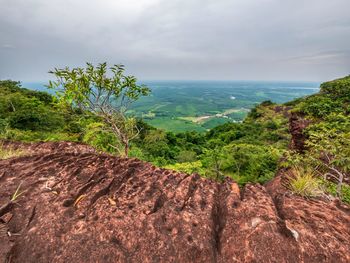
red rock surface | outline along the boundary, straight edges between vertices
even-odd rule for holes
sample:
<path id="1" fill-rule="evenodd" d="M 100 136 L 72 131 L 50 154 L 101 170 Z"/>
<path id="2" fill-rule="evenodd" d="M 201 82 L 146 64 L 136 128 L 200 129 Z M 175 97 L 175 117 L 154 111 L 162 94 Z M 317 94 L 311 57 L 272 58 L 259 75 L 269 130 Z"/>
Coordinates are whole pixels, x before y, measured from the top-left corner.
<path id="1" fill-rule="evenodd" d="M 228 179 L 221 184 L 195 175 L 188 175 L 158 168 L 136 159 L 123 159 L 94 153 L 92 149 L 84 145 L 68 143 L 30 145 L 30 155 L 0 161 L 0 258 L 0 262 L 318 262 L 350 262 L 350 208 L 339 203 L 320 200 L 307 200 L 282 191 L 277 179 L 266 187 L 258 185 L 248 185 L 241 191 L 235 182 Z M 21 183 L 20 191 L 26 192 L 13 203 L 9 202 L 10 197 Z"/>
<path id="2" fill-rule="evenodd" d="M 296 151 L 301 153 L 305 151 L 306 147 L 305 142 L 307 138 L 305 137 L 304 130 L 310 123 L 312 121 L 302 118 L 304 117 L 299 114 L 295 113 L 292 113 L 289 119 L 289 130 L 292 136 L 290 144 L 290 148 Z"/>

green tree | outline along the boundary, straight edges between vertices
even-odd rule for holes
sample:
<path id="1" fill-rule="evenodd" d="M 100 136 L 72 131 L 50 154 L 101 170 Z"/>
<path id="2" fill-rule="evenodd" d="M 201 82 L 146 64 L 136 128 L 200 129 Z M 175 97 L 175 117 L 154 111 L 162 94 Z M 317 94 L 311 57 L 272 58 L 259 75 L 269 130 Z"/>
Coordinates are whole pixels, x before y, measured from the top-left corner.
<path id="1" fill-rule="evenodd" d="M 96 149 L 105 152 L 112 153 L 116 153 L 116 145 L 120 144 L 116 137 L 115 137 L 113 133 L 108 130 L 105 129 L 106 124 L 99 122 L 93 122 L 86 125 L 83 138 L 83 142 L 85 142 L 91 145 Z"/>
<path id="2" fill-rule="evenodd" d="M 81 108 L 82 110 L 91 112 L 101 118 L 105 124 L 105 129 L 112 133 L 124 147 L 124 155 L 128 156 L 130 141 L 136 138 L 140 132 L 139 128 L 137 127 L 135 118 L 126 114 L 131 104 L 142 96 L 148 95 L 150 90 L 147 86 L 137 84 L 137 79 L 133 76 L 128 76 L 124 74 L 125 69 L 123 65 L 115 65 L 110 68 L 110 77 L 107 76 L 108 72 L 107 63 L 102 63 L 95 66 L 87 62 L 86 68 L 79 67 L 71 69 L 67 67 L 63 69 L 55 69 L 49 72 L 56 77 L 57 81 L 50 81 L 48 87 L 57 89 L 58 98 L 61 103 Z M 116 149 L 121 153 L 117 144 Z"/>
<path id="3" fill-rule="evenodd" d="M 307 141 L 307 145 L 309 149 L 308 153 L 314 162 L 321 167 L 325 168 L 324 176 L 337 180 L 337 192 L 338 196 L 341 196 L 343 181 L 346 175 L 350 170 L 350 121 L 347 115 L 333 113 L 327 117 L 325 121 L 312 125 L 306 130 L 309 137 Z"/>
<path id="4" fill-rule="evenodd" d="M 224 158 L 222 161 L 221 170 L 229 174 L 233 174 L 235 179 L 240 183 L 252 182 L 256 182 L 263 183 L 272 178 L 275 173 L 277 169 L 277 164 L 281 154 L 279 150 L 270 146 L 256 145 L 241 143 L 237 144 L 233 143 L 228 145 L 223 148 L 223 154 Z"/>
<path id="5" fill-rule="evenodd" d="M 193 162 L 197 160 L 197 156 L 196 152 L 187 150 L 182 150 L 184 151 L 180 151 L 176 157 L 176 160 L 180 163 Z"/>
<path id="6" fill-rule="evenodd" d="M 208 147 L 209 148 L 204 150 L 204 155 L 202 160 L 203 164 L 203 166 L 207 168 L 206 175 L 207 176 L 211 178 L 215 178 L 216 180 L 220 180 L 224 178 L 224 174 L 222 171 L 223 160 L 225 159 L 225 156 L 224 156 L 220 146 L 219 145 L 221 144 L 219 140 L 212 140 L 208 142 Z"/>
<path id="7" fill-rule="evenodd" d="M 167 159 L 169 158 L 170 152 L 170 148 L 168 144 L 168 141 L 166 137 L 166 133 L 164 131 L 160 130 L 150 130 L 145 136 L 144 140 L 144 144 L 143 147 L 151 158 L 149 159 L 155 159 L 153 158 L 161 157 Z"/>

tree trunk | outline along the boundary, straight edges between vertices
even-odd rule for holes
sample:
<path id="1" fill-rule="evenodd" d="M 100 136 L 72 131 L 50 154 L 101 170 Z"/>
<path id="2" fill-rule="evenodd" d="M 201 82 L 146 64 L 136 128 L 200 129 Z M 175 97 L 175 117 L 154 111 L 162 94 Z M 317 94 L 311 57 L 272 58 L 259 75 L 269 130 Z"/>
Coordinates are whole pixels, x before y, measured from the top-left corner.
<path id="1" fill-rule="evenodd" d="M 125 157 L 128 157 L 129 147 L 129 142 L 128 141 L 124 143 L 124 151 Z"/>

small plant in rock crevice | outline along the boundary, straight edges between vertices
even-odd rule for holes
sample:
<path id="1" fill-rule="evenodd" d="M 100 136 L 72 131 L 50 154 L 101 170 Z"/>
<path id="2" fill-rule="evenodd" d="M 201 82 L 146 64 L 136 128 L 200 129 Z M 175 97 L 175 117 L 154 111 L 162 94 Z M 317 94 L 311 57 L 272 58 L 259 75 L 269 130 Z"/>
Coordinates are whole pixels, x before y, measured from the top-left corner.
<path id="1" fill-rule="evenodd" d="M 15 202 L 19 197 L 23 195 L 25 191 L 20 191 L 20 186 L 21 188 L 22 183 L 20 183 L 17 188 L 13 195 L 12 196 L 10 200 L 11 202 Z"/>
<path id="2" fill-rule="evenodd" d="M 313 171 L 309 169 L 305 168 L 298 167 L 294 167 L 291 171 L 291 175 L 289 179 L 288 186 L 288 187 L 293 193 L 306 197 L 310 198 L 311 197 L 317 197 L 323 195 L 324 193 L 322 182 L 321 183 L 320 179 L 315 176 Z"/>

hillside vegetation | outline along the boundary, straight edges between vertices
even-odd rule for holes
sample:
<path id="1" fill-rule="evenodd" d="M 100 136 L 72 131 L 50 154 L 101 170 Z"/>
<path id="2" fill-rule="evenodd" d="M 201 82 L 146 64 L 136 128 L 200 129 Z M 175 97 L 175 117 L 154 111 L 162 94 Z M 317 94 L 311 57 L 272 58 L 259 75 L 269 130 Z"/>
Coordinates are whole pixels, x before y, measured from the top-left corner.
<path id="1" fill-rule="evenodd" d="M 139 120 L 138 125 L 141 130 L 140 136 L 131 144 L 130 156 L 151 162 L 156 165 L 189 173 L 195 172 L 204 176 L 221 180 L 225 175 L 233 178 L 240 184 L 251 182 L 265 183 L 273 177 L 279 169 L 287 169 L 293 178 L 299 176 L 304 179 L 311 174 L 317 181 L 317 192 L 337 194 L 350 203 L 349 177 L 350 161 L 350 76 L 340 79 L 323 83 L 319 93 L 283 104 L 277 104 L 267 101 L 253 108 L 242 123 L 226 123 L 213 128 L 205 133 L 199 133 L 194 131 L 176 134 L 157 129 Z M 114 137 L 103 129 L 103 122 L 90 114 L 73 108 L 59 106 L 52 95 L 42 92 L 32 91 L 21 88 L 20 83 L 12 81 L 0 81 L 0 135 L 2 139 L 25 141 L 57 141 L 68 140 L 88 143 L 100 151 L 116 154 L 115 149 L 110 145 L 115 145 Z M 291 188 L 301 187 L 294 183 Z"/>

